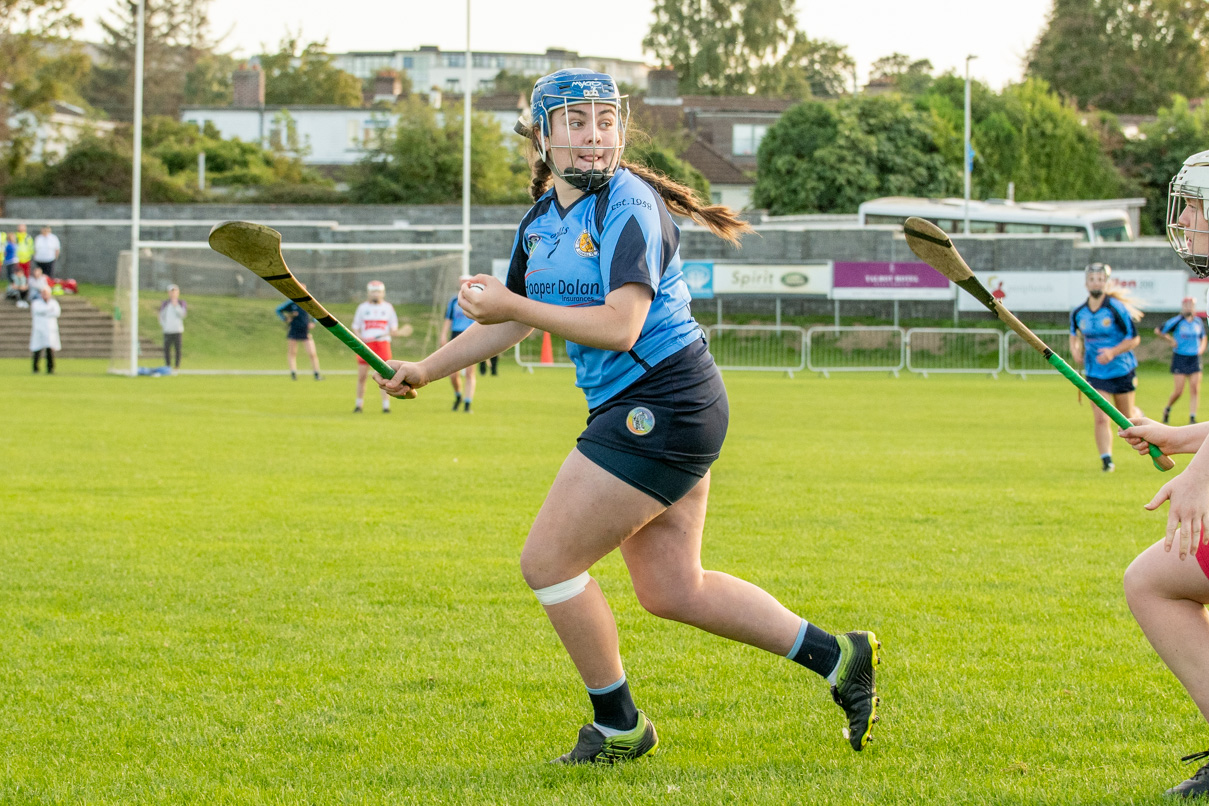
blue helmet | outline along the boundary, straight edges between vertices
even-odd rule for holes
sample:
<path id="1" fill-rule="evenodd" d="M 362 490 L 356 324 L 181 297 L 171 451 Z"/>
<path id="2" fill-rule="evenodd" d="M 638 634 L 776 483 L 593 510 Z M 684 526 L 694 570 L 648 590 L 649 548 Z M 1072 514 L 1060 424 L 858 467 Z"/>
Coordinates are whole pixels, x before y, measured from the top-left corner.
<path id="1" fill-rule="evenodd" d="M 537 128 L 537 146 L 539 155 L 556 174 L 573 186 L 585 191 L 596 189 L 608 181 L 616 170 L 624 144 L 628 106 L 622 106 L 625 96 L 620 95 L 615 81 L 610 75 L 583 68 L 567 68 L 538 79 L 531 94 L 531 121 Z M 583 172 L 573 166 L 561 171 L 555 167 L 548 141 L 551 133 L 550 116 L 556 109 L 577 104 L 591 104 L 593 121 L 597 105 L 612 107 L 616 113 L 618 121 L 618 138 L 616 144 L 605 148 L 614 152 L 606 167 Z"/>

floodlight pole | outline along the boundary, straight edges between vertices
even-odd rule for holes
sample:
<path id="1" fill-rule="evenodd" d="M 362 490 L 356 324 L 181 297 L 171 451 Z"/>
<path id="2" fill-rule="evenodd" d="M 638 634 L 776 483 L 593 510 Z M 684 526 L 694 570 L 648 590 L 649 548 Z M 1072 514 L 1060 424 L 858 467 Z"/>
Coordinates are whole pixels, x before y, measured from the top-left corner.
<path id="1" fill-rule="evenodd" d="M 464 106 L 463 153 L 462 210 L 462 239 L 463 243 L 462 262 L 462 275 L 470 275 L 470 201 L 471 179 L 471 128 L 472 60 L 470 32 L 471 20 L 471 0 L 466 0 L 466 36 Z"/>
<path id="2" fill-rule="evenodd" d="M 969 210 L 971 191 L 971 172 L 972 168 L 971 151 L 971 95 L 970 72 L 970 61 L 978 57 L 974 55 L 968 55 L 965 60 L 964 124 L 963 174 L 964 182 L 964 225 L 963 232 L 968 235 L 970 231 L 970 215 Z"/>
<path id="3" fill-rule="evenodd" d="M 131 349 L 130 376 L 137 376 L 139 355 L 139 247 L 141 224 L 141 168 L 143 113 L 145 25 L 145 0 L 137 0 L 135 63 L 133 108 L 133 154 L 131 210 L 131 259 L 130 270 L 131 284 L 128 316 L 131 330 Z"/>

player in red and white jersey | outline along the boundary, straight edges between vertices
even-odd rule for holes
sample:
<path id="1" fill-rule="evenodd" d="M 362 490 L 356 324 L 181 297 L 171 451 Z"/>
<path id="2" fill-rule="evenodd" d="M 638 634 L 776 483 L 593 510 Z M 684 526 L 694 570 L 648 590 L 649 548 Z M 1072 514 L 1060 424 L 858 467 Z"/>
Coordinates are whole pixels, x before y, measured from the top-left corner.
<path id="1" fill-rule="evenodd" d="M 371 350 L 384 360 L 391 360 L 391 337 L 399 333 L 399 323 L 394 307 L 385 300 L 385 288 L 383 282 L 372 281 L 367 284 L 367 301 L 360 303 L 356 310 L 352 327 L 353 332 L 364 341 Z M 355 413 L 362 412 L 364 392 L 369 368 L 367 363 L 358 356 L 358 372 Z M 385 391 L 381 391 L 382 407 L 383 413 L 390 413 L 390 397 Z"/>

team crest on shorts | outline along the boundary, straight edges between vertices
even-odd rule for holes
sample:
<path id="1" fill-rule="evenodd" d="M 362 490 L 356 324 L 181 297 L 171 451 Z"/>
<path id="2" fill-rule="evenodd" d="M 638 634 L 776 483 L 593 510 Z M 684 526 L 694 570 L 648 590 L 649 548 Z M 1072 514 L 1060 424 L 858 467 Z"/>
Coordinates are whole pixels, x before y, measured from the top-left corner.
<path id="1" fill-rule="evenodd" d="M 577 254 L 582 257 L 591 257 L 597 255 L 597 248 L 587 230 L 585 229 L 577 239 L 574 247 Z"/>
<path id="2" fill-rule="evenodd" d="M 645 436 L 653 431 L 655 424 L 655 418 L 653 413 L 648 409 L 644 407 L 635 407 L 627 413 L 626 422 L 627 427 L 631 433 L 640 436 Z"/>

